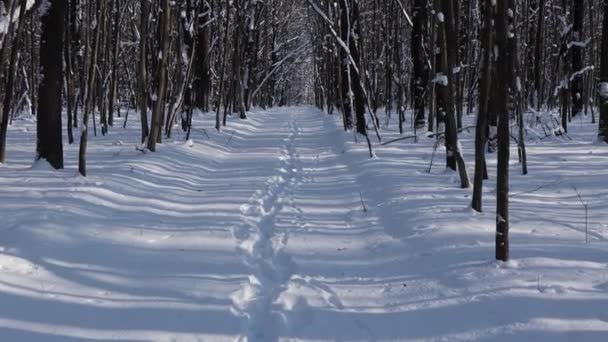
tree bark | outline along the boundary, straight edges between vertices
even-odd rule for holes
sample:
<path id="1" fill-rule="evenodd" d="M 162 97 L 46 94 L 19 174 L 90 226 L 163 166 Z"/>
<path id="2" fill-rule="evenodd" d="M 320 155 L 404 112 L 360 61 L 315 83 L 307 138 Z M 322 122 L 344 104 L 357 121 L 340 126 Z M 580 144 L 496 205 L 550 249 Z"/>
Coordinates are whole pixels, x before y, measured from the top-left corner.
<path id="1" fill-rule="evenodd" d="M 498 49 L 497 68 L 497 85 L 499 89 L 494 105 L 498 111 L 498 150 L 496 203 L 496 239 L 495 243 L 496 259 L 506 261 L 509 259 L 509 181 L 509 157 L 510 153 L 509 118 L 509 108 L 508 104 L 509 94 L 509 86 L 513 71 L 511 51 L 509 48 L 509 34 L 512 34 L 509 30 L 507 19 L 510 9 L 514 14 L 514 9 L 509 7 L 508 1 L 499 1 L 497 7 L 497 13 L 495 17 L 496 37 L 496 44 Z"/>
<path id="2" fill-rule="evenodd" d="M 608 0 L 604 0 L 604 13 L 602 37 L 601 58 L 601 65 L 599 89 L 600 105 L 599 132 L 599 139 L 605 141 L 603 142 L 608 143 Z"/>
<path id="3" fill-rule="evenodd" d="M 162 119 L 165 109 L 165 103 L 166 95 L 168 66 L 170 38 L 170 29 L 171 9 L 170 0 L 162 0 L 162 19 L 160 25 L 161 30 L 160 41 L 159 61 L 157 65 L 157 73 L 158 81 L 156 93 L 156 99 L 153 112 L 150 133 L 147 144 L 147 147 L 150 151 L 155 152 L 162 125 Z"/>
<path id="4" fill-rule="evenodd" d="M 439 82 L 438 97 L 440 101 L 437 109 L 445 123 L 446 164 L 448 168 L 459 172 L 462 188 L 468 188 L 470 184 L 464 160 L 462 157 L 457 134 L 457 125 L 455 113 L 454 94 L 454 78 L 453 76 L 455 56 L 451 56 L 454 52 L 454 48 L 448 43 L 449 37 L 454 35 L 454 22 L 452 4 L 451 0 L 442 0 L 441 3 L 437 1 L 438 9 L 442 14 L 443 17 L 438 20 L 438 37 L 440 54 L 439 57 L 439 67 L 438 74 L 441 79 Z"/>
<path id="5" fill-rule="evenodd" d="M 482 49 L 483 57 L 482 73 L 479 85 L 479 95 L 478 114 L 476 126 L 475 149 L 475 164 L 474 185 L 472 201 L 472 208 L 478 212 L 482 211 L 483 176 L 487 174 L 485 153 L 487 138 L 487 114 L 490 96 L 490 92 L 492 80 L 492 55 L 493 41 L 493 11 L 492 0 L 484 0 L 484 23 L 482 37 Z"/>
<path id="6" fill-rule="evenodd" d="M 0 163 L 5 163 L 6 155 L 6 142 L 10 112 L 11 110 L 14 91 L 14 85 L 18 64 L 17 66 L 18 54 L 20 47 L 24 24 L 22 21 L 25 13 L 27 2 L 26 0 L 21 0 L 19 15 L 16 21 L 17 29 L 14 37 L 13 42 L 8 70 L 7 69 L 8 75 L 5 86 L 5 93 L 4 102 L 0 119 Z M 14 14 L 17 1 L 17 0 L 12 4 L 13 7 L 10 12 Z M 5 39 L 10 39 L 10 35 L 13 25 L 9 25 L 9 36 L 5 37 Z M 5 41 L 4 44 L 9 43 Z"/>
<path id="7" fill-rule="evenodd" d="M 205 4 L 201 4 L 200 8 L 197 12 L 200 18 L 194 19 L 197 21 L 196 38 L 197 42 L 196 42 L 194 79 L 193 82 L 195 93 L 195 106 L 202 111 L 206 111 L 209 109 L 208 105 L 208 101 L 211 82 L 209 67 L 209 24 L 208 22 L 211 17 L 211 9 L 205 0 Z"/>
<path id="8" fill-rule="evenodd" d="M 583 76 L 585 44 L 583 41 L 585 9 L 585 1 L 581 0 L 572 0 L 573 21 L 571 49 L 572 49 L 572 74 L 571 79 L 572 117 L 574 117 L 583 111 L 584 101 L 585 96 L 584 91 L 584 78 Z"/>
<path id="9" fill-rule="evenodd" d="M 66 0 L 50 0 L 48 9 L 41 19 L 42 27 L 40 55 L 45 57 L 40 59 L 40 67 L 42 71 L 42 79 L 39 87 L 38 96 L 37 146 L 37 159 L 46 159 L 54 168 L 59 169 L 63 168 L 62 117 L 63 63 L 64 24 L 66 5 Z"/>
<path id="10" fill-rule="evenodd" d="M 93 4 L 91 3 L 88 4 L 88 11 L 90 16 L 95 15 L 96 26 L 93 34 L 93 38 L 91 56 L 88 67 L 89 67 L 87 78 L 87 82 L 84 99 L 84 105 L 83 120 L 81 128 L 81 132 L 79 150 L 79 164 L 78 162 L 79 173 L 83 176 L 87 176 L 87 171 L 86 154 L 88 143 L 88 128 L 89 114 L 95 110 L 94 99 L 95 82 L 96 78 L 97 60 L 99 50 L 101 30 L 99 28 L 101 24 L 105 2 L 99 2 L 94 15 L 92 10 Z M 93 124 L 95 124 L 94 117 L 93 118 Z M 91 43 L 88 41 L 87 45 Z"/>
<path id="11" fill-rule="evenodd" d="M 139 47 L 138 82 L 140 118 L 141 124 L 141 142 L 144 144 L 149 135 L 148 116 L 147 114 L 148 108 L 148 87 L 147 83 L 148 79 L 147 74 L 147 46 L 148 32 L 149 0 L 140 0 L 140 12 Z"/>
<path id="12" fill-rule="evenodd" d="M 413 3 L 413 19 L 412 48 L 413 69 L 412 88 L 414 105 L 415 127 L 420 128 L 424 127 L 425 123 L 425 111 L 426 87 L 428 80 L 428 72 L 427 65 L 425 61 L 424 40 L 426 23 L 426 0 L 415 0 Z"/>

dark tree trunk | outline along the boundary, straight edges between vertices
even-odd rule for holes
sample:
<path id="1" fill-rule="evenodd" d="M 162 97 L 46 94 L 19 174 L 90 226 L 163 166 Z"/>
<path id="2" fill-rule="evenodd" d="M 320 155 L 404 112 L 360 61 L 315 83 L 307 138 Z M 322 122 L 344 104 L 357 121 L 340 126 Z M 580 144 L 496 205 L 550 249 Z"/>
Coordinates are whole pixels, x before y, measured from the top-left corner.
<path id="1" fill-rule="evenodd" d="M 194 76 L 194 80 L 190 81 L 190 67 L 196 59 L 196 55 L 198 51 L 195 44 L 192 30 L 190 28 L 191 24 L 199 14 L 198 10 L 193 7 L 191 0 L 187 0 L 185 6 L 186 14 L 181 16 L 181 21 L 183 41 L 183 51 L 188 57 L 188 63 L 187 70 L 184 75 L 185 79 L 181 120 L 181 126 L 183 131 L 190 132 L 191 119 L 195 102 L 193 87 L 197 76 Z M 167 137 L 170 136 L 172 122 L 168 119 L 166 125 Z"/>
<path id="2" fill-rule="evenodd" d="M 246 9 L 248 9 L 248 13 L 245 17 L 245 34 L 246 32 L 243 66 L 243 71 L 239 85 L 239 114 L 241 119 L 246 119 L 246 112 L 248 108 L 250 89 L 249 91 L 253 66 L 254 54 L 256 53 L 254 50 L 255 43 L 254 36 L 254 32 L 256 24 L 256 20 L 257 0 L 248 0 L 246 3 Z"/>
<path id="3" fill-rule="evenodd" d="M 599 139 L 607 143 L 608 143 L 608 0 L 604 0 L 604 14 L 602 38 L 601 57 L 601 71 L 599 88 L 600 100 L 599 136 Z"/>
<path id="4" fill-rule="evenodd" d="M 63 167 L 62 122 L 61 118 L 62 108 L 63 68 L 63 52 L 64 24 L 66 5 L 66 0 L 50 0 L 48 10 L 41 19 L 42 28 L 40 56 L 45 56 L 40 59 L 40 67 L 42 71 L 42 79 L 39 87 L 38 96 L 37 146 L 38 159 L 46 159 L 54 168 L 59 169 Z"/>
<path id="5" fill-rule="evenodd" d="M 156 150 L 156 145 L 159 139 L 162 125 L 162 118 L 165 111 L 168 66 L 170 38 L 170 29 L 171 9 L 170 0 L 162 0 L 162 18 L 160 22 L 160 38 L 161 36 L 159 47 L 159 60 L 157 64 L 157 75 L 158 81 L 157 85 L 156 98 L 154 105 L 151 123 L 150 135 L 148 139 L 147 146 L 150 151 L 155 152 Z"/>
<path id="6" fill-rule="evenodd" d="M 228 28 L 230 25 L 230 21 L 231 17 L 230 12 L 230 4 L 226 2 L 226 17 L 224 20 L 224 33 L 222 48 L 221 60 L 220 67 L 219 84 L 217 93 L 216 114 L 216 122 L 215 127 L 217 131 L 220 131 L 222 123 L 225 127 L 226 123 L 226 116 L 225 114 L 222 119 L 221 113 L 222 101 L 223 98 L 225 103 L 227 102 L 224 92 L 225 92 L 225 79 L 227 78 L 226 71 L 227 65 L 226 50 L 228 50 L 229 43 L 229 39 Z"/>
<path id="7" fill-rule="evenodd" d="M 425 124 L 425 108 L 426 90 L 428 79 L 428 69 L 425 61 L 424 40 L 427 14 L 426 11 L 426 0 L 415 0 L 413 3 L 413 28 L 412 39 L 413 69 L 412 88 L 415 117 L 415 128 L 423 128 Z"/>
<path id="8" fill-rule="evenodd" d="M 572 36 L 572 67 L 571 86 L 572 108 L 571 112 L 573 117 L 577 115 L 583 111 L 584 101 L 585 96 L 584 91 L 584 78 L 583 76 L 585 44 L 583 41 L 585 9 L 585 1 L 581 0 L 572 0 L 573 21 Z"/>
<path id="9" fill-rule="evenodd" d="M 509 80 L 510 102 L 510 109 L 514 111 L 517 118 L 518 126 L 518 142 L 517 140 L 519 160 L 522 166 L 522 174 L 527 174 L 527 155 L 526 151 L 523 112 L 520 104 L 521 102 L 521 82 L 519 78 L 520 71 L 519 54 L 519 35 L 517 29 L 518 25 L 516 7 L 517 9 L 516 0 L 508 0 L 510 8 L 513 10 L 513 15 L 510 15 L 508 19 L 508 27 L 512 30 L 509 32 L 509 36 L 510 76 Z"/>
<path id="10" fill-rule="evenodd" d="M 342 109 L 345 120 L 345 127 L 352 128 L 352 115 L 354 110 L 356 131 L 362 135 L 367 136 L 366 122 L 365 117 L 365 92 L 363 88 L 361 76 L 361 59 L 356 37 L 357 33 L 359 14 L 358 5 L 356 0 L 340 0 L 340 17 L 341 39 L 348 47 L 350 54 L 341 48 L 340 57 L 342 65 L 341 72 Z"/>
<path id="11" fill-rule="evenodd" d="M 205 3 L 200 10 L 196 33 L 196 45 L 194 67 L 195 69 L 194 74 L 195 106 L 202 111 L 207 111 L 210 86 L 209 57 L 209 24 L 208 22 L 211 17 L 211 8 Z"/>
<path id="12" fill-rule="evenodd" d="M 87 171 L 86 154 L 88 143 L 88 129 L 89 113 L 94 112 L 95 108 L 94 101 L 94 95 L 97 65 L 101 31 L 98 29 L 93 32 L 93 39 L 91 50 L 91 56 L 88 67 L 89 68 L 88 72 L 86 89 L 84 99 L 84 106 L 83 119 L 81 131 L 79 150 L 79 164 L 78 162 L 79 173 L 83 176 L 87 176 Z M 92 10 L 93 6 L 93 3 L 88 3 L 88 8 L 89 16 L 95 15 L 95 20 L 97 21 L 97 25 L 100 25 L 103 20 L 103 14 L 105 2 L 100 2 L 94 11 Z M 93 117 L 93 125 L 95 126 L 94 115 Z M 91 43 L 88 39 L 87 46 Z"/>
<path id="13" fill-rule="evenodd" d="M 349 36 L 349 49 L 355 65 L 351 66 L 351 83 L 354 93 L 354 100 L 356 120 L 356 127 L 357 133 L 367 136 L 367 132 L 365 115 L 366 109 L 366 97 L 362 82 L 363 70 L 363 65 L 361 62 L 360 50 L 357 42 L 357 38 L 360 34 L 359 29 L 359 9 L 357 0 L 350 0 L 351 18 L 350 23 L 351 33 Z"/>
<path id="14" fill-rule="evenodd" d="M 545 0 L 539 0 L 538 13 L 538 19 L 536 35 L 535 57 L 534 62 L 534 95 L 536 99 L 536 110 L 540 112 L 544 99 L 543 85 L 544 75 L 544 48 L 545 50 L 544 41 L 544 26 L 545 18 L 544 20 L 545 4 Z"/>
<path id="15" fill-rule="evenodd" d="M 75 87 L 73 51 L 72 50 L 73 46 L 72 42 L 73 38 L 73 33 L 71 24 L 74 19 L 72 17 L 73 13 L 72 8 L 74 0 L 69 2 L 69 7 L 66 11 L 65 35 L 64 54 L 65 63 L 66 95 L 67 126 L 68 140 L 69 144 L 74 143 L 73 131 L 74 111 L 74 100 Z"/>
<path id="16" fill-rule="evenodd" d="M 78 110 L 79 98 L 83 98 L 84 94 L 83 88 L 85 83 L 84 81 L 86 72 L 82 54 L 79 53 L 82 45 L 82 25 L 79 25 L 78 14 L 80 13 L 81 7 L 80 0 L 72 0 L 69 2 L 70 22 L 69 21 L 70 40 L 65 42 L 70 45 L 71 55 L 70 62 L 72 71 L 73 71 L 79 75 L 78 79 L 80 83 L 79 86 L 80 97 L 76 91 L 77 77 L 73 76 L 72 84 L 73 88 L 67 98 L 72 104 L 72 125 L 74 128 L 78 127 Z M 72 95 L 71 101 L 69 95 Z"/>
<path id="17" fill-rule="evenodd" d="M 483 57 L 482 73 L 479 85 L 479 90 L 480 94 L 478 108 L 478 114 L 476 127 L 475 148 L 475 164 L 474 187 L 472 201 L 472 208 L 478 212 L 482 212 L 482 193 L 484 176 L 487 172 L 486 167 L 485 148 L 487 140 L 487 115 L 492 79 L 492 68 L 493 28 L 493 11 L 492 0 L 485 0 L 483 9 L 484 23 L 482 35 L 482 49 Z"/>
<path id="18" fill-rule="evenodd" d="M 496 82 L 499 90 L 497 96 L 494 100 L 494 104 L 498 112 L 498 149 L 497 182 L 496 198 L 497 202 L 496 211 L 496 259 L 506 261 L 509 259 L 509 181 L 509 150 L 510 146 L 509 125 L 509 108 L 508 104 L 509 94 L 509 86 L 513 71 L 512 62 L 511 49 L 509 49 L 509 35 L 512 34 L 509 30 L 508 23 L 508 14 L 511 9 L 507 1 L 499 1 L 497 7 L 497 13 L 495 17 L 496 37 L 496 44 L 498 49 L 497 68 L 497 77 Z"/>
<path id="19" fill-rule="evenodd" d="M 455 77 L 453 77 L 454 63 L 456 59 L 454 45 L 457 43 L 450 43 L 448 38 L 455 35 L 454 31 L 455 27 L 453 4 L 451 0 L 442 0 L 441 2 L 437 1 L 438 9 L 444 16 L 443 21 L 439 20 L 438 31 L 439 50 L 441 51 L 439 59 L 439 70 L 442 78 L 438 91 L 438 96 L 441 101 L 438 107 L 438 113 L 442 113 L 445 124 L 446 163 L 448 168 L 459 172 L 461 181 L 461 188 L 469 188 L 470 182 L 464 161 L 462 157 L 458 139 L 458 133 L 455 110 L 454 83 Z"/>
<path id="20" fill-rule="evenodd" d="M 148 82 L 147 71 L 147 52 L 148 26 L 149 4 L 148 0 L 141 0 L 140 29 L 139 56 L 138 69 L 138 83 L 139 103 L 141 127 L 141 141 L 143 144 L 149 135 L 148 116 L 147 114 L 148 108 L 148 88 L 147 80 Z"/>
<path id="21" fill-rule="evenodd" d="M 349 130 L 353 128 L 353 104 L 350 77 L 351 70 L 350 65 L 351 63 L 348 56 L 348 52 L 343 49 L 340 49 L 339 57 L 340 63 L 340 74 L 341 106 L 343 114 L 345 129 Z M 343 42 L 348 43 L 350 32 L 349 27 L 350 23 L 347 0 L 340 0 L 340 37 Z"/>
<path id="22" fill-rule="evenodd" d="M 120 76 L 118 70 L 120 41 L 121 37 L 121 25 L 120 27 L 121 19 L 121 0 L 114 0 L 114 24 L 113 33 L 112 56 L 112 71 L 111 75 L 112 77 L 108 102 L 108 122 L 109 126 L 113 126 L 114 120 L 114 110 L 116 106 L 119 80 L 120 80 Z"/>
<path id="23" fill-rule="evenodd" d="M 13 40 L 14 42 L 11 51 L 9 66 L 7 71 L 8 75 L 5 85 L 5 93 L 4 102 L 0 119 L 0 163 L 4 163 L 6 158 L 6 140 L 8 128 L 8 124 L 10 120 L 10 113 L 12 105 L 12 101 L 14 92 L 14 85 L 18 64 L 17 66 L 18 55 L 24 24 L 22 20 L 25 13 L 27 1 L 25 0 L 21 0 L 21 4 L 18 18 L 16 21 L 17 29 Z M 17 2 L 15 1 L 10 12 L 14 14 Z M 9 36 L 5 37 L 7 40 L 11 38 L 10 35 L 13 25 L 9 25 Z M 4 44 L 8 44 L 8 40 Z"/>

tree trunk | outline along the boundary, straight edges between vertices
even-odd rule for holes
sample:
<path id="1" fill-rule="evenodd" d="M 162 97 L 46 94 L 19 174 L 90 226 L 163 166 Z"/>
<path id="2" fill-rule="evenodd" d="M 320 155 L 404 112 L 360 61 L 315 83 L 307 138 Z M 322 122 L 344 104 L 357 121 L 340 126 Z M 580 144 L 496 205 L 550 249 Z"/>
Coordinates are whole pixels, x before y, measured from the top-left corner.
<path id="1" fill-rule="evenodd" d="M 7 69 L 8 75 L 5 87 L 5 93 L 4 102 L 0 119 L 0 163 L 5 163 L 6 155 L 6 140 L 10 113 L 11 109 L 14 90 L 14 85 L 18 64 L 17 66 L 18 55 L 24 24 L 22 21 L 25 13 L 27 2 L 26 0 L 21 0 L 19 15 L 16 21 L 17 29 L 14 37 L 13 42 L 8 70 Z M 10 35 L 13 25 L 9 25 L 9 33 L 4 44 L 8 44 L 8 39 L 11 39 Z M 17 0 L 12 4 L 11 17 L 15 11 Z"/>
<path id="2" fill-rule="evenodd" d="M 147 144 L 148 149 L 154 153 L 156 150 L 156 146 L 161 129 L 162 119 L 165 109 L 167 81 L 167 75 L 169 47 L 171 38 L 170 33 L 170 29 L 171 9 L 170 0 L 162 0 L 162 19 L 160 25 L 161 31 L 160 40 L 159 63 L 157 63 L 157 73 L 158 81 L 156 95 L 156 99 L 153 112 L 150 133 Z"/>
<path id="3" fill-rule="evenodd" d="M 440 85 L 438 94 L 441 101 L 438 107 L 438 113 L 442 113 L 445 124 L 446 163 L 448 168 L 459 171 L 462 188 L 468 188 L 470 184 L 465 164 L 462 157 L 457 134 L 457 124 L 455 115 L 454 92 L 454 78 L 453 76 L 455 56 L 452 56 L 454 49 L 448 42 L 449 37 L 454 35 L 453 31 L 455 27 L 453 15 L 453 3 L 449 0 L 442 0 L 442 3 L 437 2 L 439 11 L 443 13 L 443 17 L 438 22 L 438 37 L 440 54 L 439 61 L 439 65 Z"/>
<path id="4" fill-rule="evenodd" d="M 572 0 L 573 21 L 572 36 L 572 65 L 571 88 L 572 108 L 571 112 L 573 117 L 577 115 L 583 111 L 584 101 L 585 96 L 584 91 L 584 78 L 583 76 L 585 44 L 583 41 L 585 8 L 585 1 L 581 0 Z"/>
<path id="5" fill-rule="evenodd" d="M 492 0 L 484 0 L 484 23 L 482 37 L 483 60 L 482 73 L 479 85 L 480 97 L 479 95 L 478 114 L 476 127 L 475 148 L 475 166 L 474 185 L 472 201 L 472 208 L 478 212 L 482 212 L 482 193 L 484 176 L 487 172 L 486 165 L 485 151 L 487 139 L 486 133 L 487 131 L 487 114 L 489 102 L 492 79 L 492 68 L 493 28 L 493 11 Z"/>
<path id="6" fill-rule="evenodd" d="M 544 24 L 545 0 L 539 0 L 538 13 L 538 19 L 536 35 L 536 39 L 534 69 L 535 74 L 534 77 L 534 89 L 535 87 L 534 95 L 536 99 L 536 110 L 540 112 L 541 111 L 544 98 L 543 86 L 544 74 Z"/>
<path id="7" fill-rule="evenodd" d="M 209 42 L 209 24 L 208 22 L 211 18 L 211 10 L 206 1 L 197 12 L 199 12 L 199 18 L 195 19 L 197 21 L 196 38 L 197 42 L 196 42 L 194 79 L 195 99 L 195 106 L 202 111 L 208 111 L 208 104 L 209 92 L 211 83 L 209 67 Z"/>
<path id="8" fill-rule="evenodd" d="M 413 3 L 413 20 L 412 47 L 413 70 L 412 87 L 414 106 L 415 128 L 423 128 L 425 124 L 425 109 L 426 89 L 428 74 L 427 65 L 425 61 L 424 40 L 426 21 L 426 0 L 415 0 Z"/>
<path id="9" fill-rule="evenodd" d="M 113 126 L 114 118 L 114 110 L 116 106 L 118 89 L 118 85 L 120 78 L 118 70 L 120 41 L 121 37 L 121 25 L 120 27 L 121 19 L 121 0 L 114 0 L 114 25 L 113 34 L 112 57 L 112 70 L 111 74 L 112 78 L 109 91 L 110 91 L 108 103 L 108 122 L 109 126 Z"/>
<path id="10" fill-rule="evenodd" d="M 599 87 L 600 105 L 599 132 L 599 139 L 607 143 L 608 143 L 608 0 L 604 0 L 604 16 L 603 25 L 601 55 L 601 71 Z"/>
<path id="11" fill-rule="evenodd" d="M 39 60 L 42 73 L 42 79 L 39 87 L 38 96 L 37 146 L 37 159 L 46 159 L 54 168 L 59 169 L 63 168 L 62 121 L 61 117 L 62 109 L 63 67 L 63 52 L 64 24 L 66 5 L 66 0 L 50 0 L 48 9 L 41 18 L 42 28 L 40 51 L 40 56 L 45 56 Z"/>
<path id="12" fill-rule="evenodd" d="M 149 135 L 148 117 L 147 113 L 148 109 L 148 96 L 147 83 L 148 79 L 147 74 L 147 50 L 148 28 L 149 4 L 149 0 L 141 0 L 140 5 L 141 14 L 140 15 L 140 30 L 138 76 L 139 100 L 140 117 L 141 125 L 141 142 L 144 144 Z"/>
<path id="13" fill-rule="evenodd" d="M 509 49 L 509 35 L 513 33 L 509 31 L 508 22 L 507 23 L 509 12 L 514 13 L 515 8 L 509 8 L 508 1 L 499 1 L 497 7 L 497 13 L 495 17 L 496 37 L 496 44 L 498 49 L 497 68 L 497 85 L 499 89 L 493 105 L 497 108 L 498 114 L 498 151 L 496 204 L 496 259 L 506 261 L 509 259 L 509 196 L 509 150 L 510 146 L 509 125 L 509 108 L 508 104 L 509 94 L 509 86 L 513 71 L 512 66 L 512 62 L 511 49 Z"/>
<path id="14" fill-rule="evenodd" d="M 98 29 L 101 24 L 105 2 L 99 2 L 94 15 L 92 10 L 93 4 L 89 2 L 88 7 L 89 16 L 95 15 L 96 26 L 93 36 L 93 43 L 89 65 L 89 69 L 87 77 L 87 83 L 84 98 L 84 106 L 83 119 L 81 131 L 79 150 L 79 173 L 83 176 L 87 176 L 86 154 L 88 142 L 88 129 L 89 113 L 95 111 L 94 100 L 94 94 L 97 64 L 97 59 L 99 50 L 101 30 Z M 90 41 L 86 43 L 89 45 Z M 93 123 L 95 123 L 93 117 Z"/>

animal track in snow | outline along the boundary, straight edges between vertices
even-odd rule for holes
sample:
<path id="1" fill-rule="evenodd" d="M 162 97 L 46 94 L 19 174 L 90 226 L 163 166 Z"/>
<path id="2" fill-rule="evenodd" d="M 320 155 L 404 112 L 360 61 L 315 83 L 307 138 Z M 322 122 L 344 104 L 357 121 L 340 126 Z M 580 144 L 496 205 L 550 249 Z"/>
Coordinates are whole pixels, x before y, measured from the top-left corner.
<path id="1" fill-rule="evenodd" d="M 302 172 L 295 145 L 295 139 L 300 133 L 297 122 L 293 121 L 289 123 L 290 135 L 284 142 L 279 158 L 281 165 L 275 170 L 276 174 L 268 178 L 265 189 L 255 192 L 248 202 L 241 206 L 242 225 L 233 228 L 233 237 L 237 240 L 238 250 L 242 255 L 244 263 L 251 269 L 251 273 L 241 289 L 232 295 L 233 313 L 247 319 L 246 332 L 236 340 L 241 341 L 257 341 L 264 342 L 277 341 L 282 329 L 291 326 L 288 321 L 291 316 L 288 311 L 302 311 L 307 305 L 303 298 L 292 298 L 294 305 L 280 305 L 277 301 L 281 295 L 288 287 L 290 279 L 295 272 L 296 266 L 289 255 L 284 252 L 284 248 L 288 241 L 288 232 L 276 232 L 276 219 L 286 203 L 295 208 L 294 202 L 286 198 L 294 194 L 294 188 L 302 182 Z"/>

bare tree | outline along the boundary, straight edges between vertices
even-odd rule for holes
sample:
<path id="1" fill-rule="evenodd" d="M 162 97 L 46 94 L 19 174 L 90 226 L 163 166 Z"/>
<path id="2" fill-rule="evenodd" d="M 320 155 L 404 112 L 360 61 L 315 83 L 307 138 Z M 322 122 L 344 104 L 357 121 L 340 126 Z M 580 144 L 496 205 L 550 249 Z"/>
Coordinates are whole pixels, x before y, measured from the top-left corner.
<path id="1" fill-rule="evenodd" d="M 61 0 L 49 0 L 49 7 L 41 18 L 42 32 L 40 49 L 41 61 L 42 79 L 39 87 L 38 96 L 37 147 L 38 159 L 46 159 L 51 165 L 57 169 L 63 168 L 62 117 L 63 62 L 64 24 L 66 2 Z"/>
<path id="2" fill-rule="evenodd" d="M 482 38 L 483 60 L 482 71 L 479 88 L 480 94 L 478 108 L 478 114 L 476 126 L 475 149 L 475 164 L 474 185 L 472 201 L 472 208 L 478 212 L 482 212 L 482 199 L 483 181 L 487 176 L 487 170 L 485 152 L 487 140 L 487 131 L 488 127 L 487 122 L 488 108 L 490 100 L 490 93 L 492 81 L 493 50 L 494 42 L 493 25 L 494 7 L 491 0 L 484 0 L 483 7 L 483 23 Z"/>
<path id="3" fill-rule="evenodd" d="M 509 259 L 509 156 L 510 141 L 509 128 L 510 121 L 509 100 L 511 80 L 515 77 L 514 72 L 513 60 L 516 56 L 512 55 L 512 50 L 509 46 L 513 33 L 508 21 L 509 16 L 515 14 L 514 1 L 499 1 L 495 18 L 497 55 L 497 77 L 496 82 L 499 90 L 493 104 L 498 110 L 498 155 L 496 201 L 496 259 L 505 261 Z"/>
<path id="4" fill-rule="evenodd" d="M 601 71 L 599 87 L 600 105 L 599 134 L 599 139 L 607 143 L 608 143 L 608 0 L 604 0 L 604 16 L 602 34 L 601 63 Z"/>

